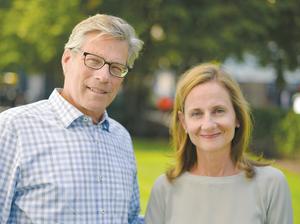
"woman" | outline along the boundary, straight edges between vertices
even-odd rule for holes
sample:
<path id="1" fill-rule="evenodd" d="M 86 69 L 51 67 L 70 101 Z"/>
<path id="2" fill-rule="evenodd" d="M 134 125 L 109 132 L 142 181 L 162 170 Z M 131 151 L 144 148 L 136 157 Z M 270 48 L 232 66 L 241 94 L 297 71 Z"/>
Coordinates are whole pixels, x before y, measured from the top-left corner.
<path id="1" fill-rule="evenodd" d="M 185 73 L 178 82 L 175 99 L 171 131 L 173 145 L 175 149 L 176 161 L 174 166 L 164 175 L 160 176 L 154 184 L 145 217 L 145 223 L 150 224 L 242 224 L 293 224 L 291 201 L 288 185 L 282 172 L 266 163 L 261 163 L 250 160 L 245 155 L 249 142 L 252 126 L 248 104 L 244 98 L 238 84 L 218 66 L 211 64 L 203 64 L 195 67 Z"/>

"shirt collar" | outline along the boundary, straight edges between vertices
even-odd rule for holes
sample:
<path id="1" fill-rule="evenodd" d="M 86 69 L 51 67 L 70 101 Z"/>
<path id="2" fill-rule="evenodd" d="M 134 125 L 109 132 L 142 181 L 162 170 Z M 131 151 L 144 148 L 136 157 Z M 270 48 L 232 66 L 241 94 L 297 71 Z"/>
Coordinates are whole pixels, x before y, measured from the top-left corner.
<path id="1" fill-rule="evenodd" d="M 109 132 L 109 128 L 110 126 L 109 121 L 109 117 L 107 113 L 107 111 L 105 111 L 103 115 L 103 117 L 101 121 L 99 123 L 101 126 L 102 130 Z"/>
<path id="2" fill-rule="evenodd" d="M 55 89 L 54 89 L 49 98 L 49 101 L 58 118 L 63 124 L 64 127 L 67 128 L 76 120 L 81 117 L 82 117 L 86 116 L 74 106 L 71 104 L 60 95 L 61 89 L 57 88 Z M 96 125 L 101 125 L 102 129 L 109 132 L 109 118 L 107 113 L 105 110 L 102 120 Z"/>

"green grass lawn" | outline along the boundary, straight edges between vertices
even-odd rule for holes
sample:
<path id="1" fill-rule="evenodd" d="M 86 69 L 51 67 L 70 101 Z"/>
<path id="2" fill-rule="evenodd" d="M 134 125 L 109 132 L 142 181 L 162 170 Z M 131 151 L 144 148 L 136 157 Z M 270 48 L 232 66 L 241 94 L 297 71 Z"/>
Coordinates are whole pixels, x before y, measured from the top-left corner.
<path id="1" fill-rule="evenodd" d="M 170 147 L 166 140 L 158 140 L 150 139 L 152 140 L 142 139 L 133 139 L 134 145 L 137 162 L 139 183 L 140 189 L 142 214 L 144 214 L 150 194 L 151 189 L 154 182 L 157 177 L 164 172 L 172 161 Z M 294 215 L 294 224 L 300 224 L 300 173 L 294 173 L 288 170 L 283 169 L 279 167 L 285 174 L 287 178 L 289 186 L 291 190 L 293 207 Z"/>

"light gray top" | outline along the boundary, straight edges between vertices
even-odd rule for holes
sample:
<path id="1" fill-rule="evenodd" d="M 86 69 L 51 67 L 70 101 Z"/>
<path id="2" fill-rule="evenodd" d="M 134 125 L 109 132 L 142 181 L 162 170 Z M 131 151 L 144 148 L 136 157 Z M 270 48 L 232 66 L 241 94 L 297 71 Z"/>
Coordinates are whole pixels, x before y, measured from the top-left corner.
<path id="1" fill-rule="evenodd" d="M 290 193 L 284 174 L 279 170 L 269 166 L 256 168 L 256 176 L 252 179 L 246 178 L 244 172 L 232 176 L 220 177 L 210 177 L 193 175 L 187 172 L 182 175 L 172 183 L 169 183 L 165 175 L 161 175 L 156 181 L 152 190 L 145 217 L 145 224 L 230 224 L 293 224 L 293 218 Z"/>

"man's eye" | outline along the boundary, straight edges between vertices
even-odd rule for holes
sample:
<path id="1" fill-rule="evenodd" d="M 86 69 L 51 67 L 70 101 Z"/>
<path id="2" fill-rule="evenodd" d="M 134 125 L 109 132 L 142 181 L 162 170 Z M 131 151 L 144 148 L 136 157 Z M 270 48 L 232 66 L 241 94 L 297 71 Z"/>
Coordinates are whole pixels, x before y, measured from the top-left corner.
<path id="1" fill-rule="evenodd" d="M 101 63 L 101 61 L 100 60 L 96 58 L 90 58 L 92 57 L 86 59 L 87 61 L 87 63 L 94 65 L 102 64 Z"/>
<path id="2" fill-rule="evenodd" d="M 112 65 L 111 68 L 112 71 L 116 73 L 122 73 L 123 71 L 121 67 L 120 66 Z"/>

